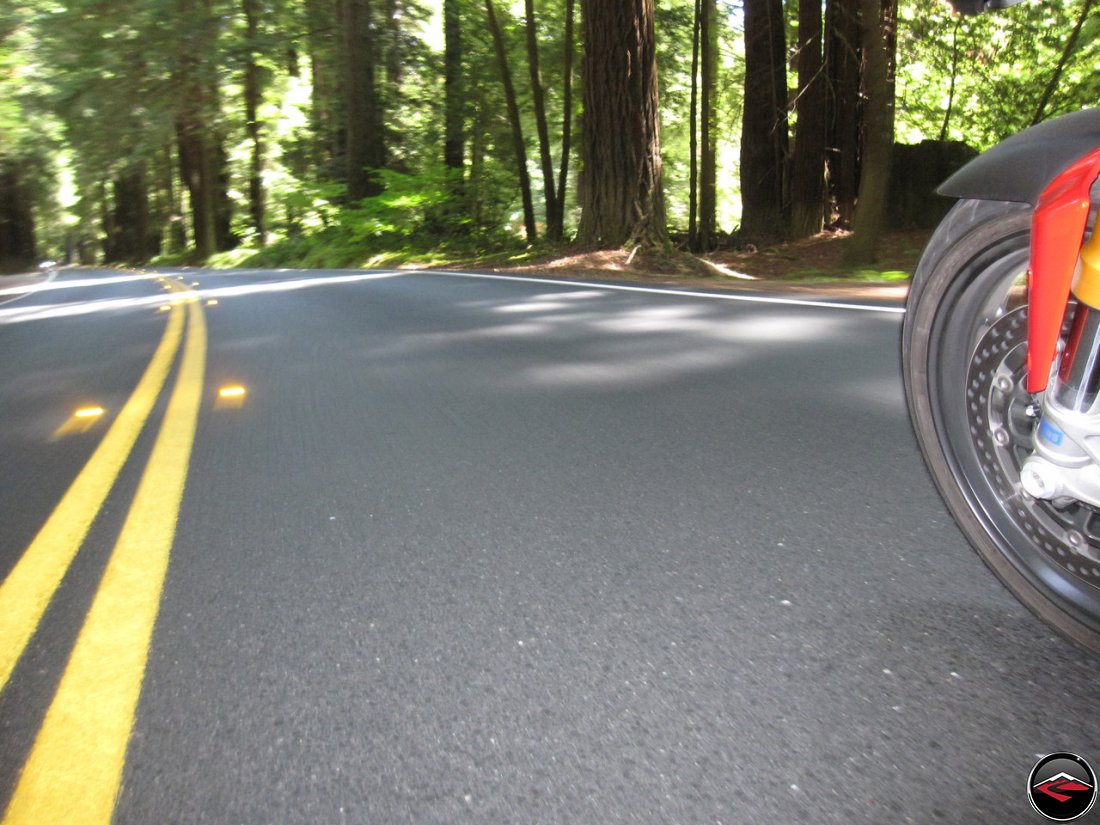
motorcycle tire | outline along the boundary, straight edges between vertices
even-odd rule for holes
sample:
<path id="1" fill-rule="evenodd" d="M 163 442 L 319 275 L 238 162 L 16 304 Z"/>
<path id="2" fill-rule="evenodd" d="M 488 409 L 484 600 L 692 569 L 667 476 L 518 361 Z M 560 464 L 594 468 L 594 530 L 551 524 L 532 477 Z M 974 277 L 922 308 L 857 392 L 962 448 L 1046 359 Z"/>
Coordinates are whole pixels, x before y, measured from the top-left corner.
<path id="1" fill-rule="evenodd" d="M 1030 497 L 1021 489 L 1019 468 L 1032 449 L 1032 433 L 1038 422 L 1039 399 L 1026 392 L 1025 373 L 1027 338 L 1026 276 L 1029 257 L 1031 206 L 1016 203 L 964 200 L 955 205 L 932 236 L 920 260 L 909 295 L 902 333 L 903 376 L 911 421 L 928 469 L 950 513 L 978 554 L 1018 599 L 1067 638 L 1100 653 L 1100 510 L 1080 501 L 1064 507 Z"/>

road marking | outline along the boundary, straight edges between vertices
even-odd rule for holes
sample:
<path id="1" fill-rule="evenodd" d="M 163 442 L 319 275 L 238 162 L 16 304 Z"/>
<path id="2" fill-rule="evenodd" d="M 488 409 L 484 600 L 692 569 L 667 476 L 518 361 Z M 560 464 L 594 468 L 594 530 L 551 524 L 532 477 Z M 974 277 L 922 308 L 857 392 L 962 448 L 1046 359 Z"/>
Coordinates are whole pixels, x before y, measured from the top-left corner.
<path id="1" fill-rule="evenodd" d="M 0 588 L 0 690 L 6 684 L 16 663 L 36 629 L 54 594 L 115 482 L 164 385 L 181 340 L 184 324 L 183 309 L 172 310 L 160 342 L 138 384 L 97 448 Z"/>
<path id="2" fill-rule="evenodd" d="M 575 289 L 581 286 L 592 289 L 720 300 L 739 302 L 836 309 L 895 314 L 905 314 L 904 307 L 786 298 L 728 293 L 703 292 L 677 289 L 639 286 L 623 284 L 596 283 L 584 280 L 567 280 L 494 274 L 457 272 L 441 270 L 418 270 L 417 274 L 473 279 L 497 280 L 571 287 Z"/>
<path id="3" fill-rule="evenodd" d="M 22 772 L 3 821 L 5 825 L 109 825 L 120 786 L 126 751 L 140 692 L 186 480 L 202 397 L 206 354 L 206 328 L 198 296 L 188 300 L 188 330 L 180 367 L 159 433 L 119 537 L 54 698 Z"/>
<path id="4" fill-rule="evenodd" d="M 56 440 L 66 436 L 85 433 L 95 425 L 106 412 L 104 408 L 96 406 L 78 408 L 53 434 L 50 440 Z"/>

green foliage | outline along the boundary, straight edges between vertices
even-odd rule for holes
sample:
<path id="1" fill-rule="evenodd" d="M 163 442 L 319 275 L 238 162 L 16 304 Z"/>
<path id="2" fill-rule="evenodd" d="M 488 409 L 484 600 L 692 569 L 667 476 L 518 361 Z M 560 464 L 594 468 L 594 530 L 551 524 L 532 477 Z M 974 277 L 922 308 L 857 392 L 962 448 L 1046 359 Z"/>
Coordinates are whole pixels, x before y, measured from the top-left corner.
<path id="1" fill-rule="evenodd" d="M 950 110 L 947 137 L 984 149 L 1031 124 L 1047 83 L 1054 77 L 1065 47 L 1087 0 L 1059 2 L 1025 2 L 999 12 L 972 17 L 956 17 L 941 0 L 903 0 L 899 12 L 897 131 L 899 140 L 910 142 L 940 136 L 946 113 Z M 1100 102 L 1100 17 L 1094 13 L 1086 22 L 1042 118 L 1048 118 Z M 952 100 L 952 76 L 956 82 Z"/>
<path id="2" fill-rule="evenodd" d="M 516 249 L 516 229 L 522 222 L 510 134 L 482 0 L 460 0 L 466 165 L 461 187 L 442 173 L 443 79 L 441 0 L 378 0 L 372 4 L 378 36 L 377 78 L 385 110 L 388 167 L 380 171 L 384 195 L 348 205 L 343 184 L 340 42 L 336 0 L 260 0 L 260 30 L 249 37 L 240 0 L 19 0 L 0 6 L 0 158 L 12 159 L 29 181 L 43 253 L 60 255 L 65 244 L 83 240 L 94 253 L 111 209 L 114 182 L 135 168 L 144 169 L 154 218 L 166 252 L 179 255 L 193 238 L 176 148 L 181 74 L 198 75 L 216 88 L 208 124 L 229 151 L 229 194 L 234 206 L 234 230 L 248 248 L 258 243 L 249 212 L 250 139 L 244 113 L 244 70 L 250 56 L 261 66 L 261 131 L 271 248 L 246 252 L 273 263 L 363 264 L 392 249 L 413 257 L 430 255 L 432 248 Z M 1042 113 L 1044 119 L 1100 101 L 1100 14 L 1085 20 L 1075 47 L 1060 66 L 1066 44 L 1088 0 L 1028 1 L 994 14 L 958 19 L 943 0 L 899 0 L 897 137 L 911 143 L 944 134 L 982 149 L 1032 122 L 1051 80 L 1056 79 Z M 658 5 L 657 31 L 666 204 L 671 224 L 686 226 L 693 0 L 663 0 Z M 737 167 L 743 75 L 742 2 L 720 3 L 719 226 L 735 226 L 739 211 Z M 565 0 L 536 0 L 540 58 L 555 167 L 561 146 Z M 497 2 L 531 156 L 537 159 L 531 90 L 519 4 Z M 580 157 L 573 156 L 567 194 L 566 235 L 576 226 Z M 580 148 L 580 59 L 576 60 L 574 155 Z M 542 175 L 532 174 L 537 217 L 543 221 Z M 797 2 L 787 0 L 791 21 Z"/>
<path id="3" fill-rule="evenodd" d="M 297 228 L 262 250 L 244 247 L 218 256 L 211 263 L 218 266 L 295 266 L 325 268 L 437 261 L 521 250 L 522 244 L 513 232 L 473 224 L 464 212 L 454 216 L 448 208 L 452 200 L 445 172 L 440 164 L 423 174 L 415 175 L 382 169 L 385 192 L 350 206 L 337 206 L 345 191 L 340 184 L 330 184 L 291 196 L 297 219 Z"/>

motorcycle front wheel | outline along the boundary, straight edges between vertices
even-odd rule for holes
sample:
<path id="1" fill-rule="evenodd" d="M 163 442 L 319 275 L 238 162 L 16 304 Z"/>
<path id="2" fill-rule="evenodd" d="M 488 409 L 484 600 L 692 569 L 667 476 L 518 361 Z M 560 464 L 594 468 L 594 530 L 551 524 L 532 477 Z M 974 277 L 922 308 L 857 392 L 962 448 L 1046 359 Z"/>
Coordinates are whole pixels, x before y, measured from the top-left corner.
<path id="1" fill-rule="evenodd" d="M 1030 497 L 1020 486 L 1020 467 L 1030 453 L 1041 401 L 1026 390 L 1027 312 L 1026 295 L 1031 209 L 1026 204 L 965 200 L 956 204 L 929 241 L 914 277 L 903 326 L 902 353 L 906 395 L 914 431 L 932 477 L 954 519 L 982 559 L 1026 606 L 1067 637 L 1100 653 L 1100 510 L 1078 501 L 1064 507 Z"/>

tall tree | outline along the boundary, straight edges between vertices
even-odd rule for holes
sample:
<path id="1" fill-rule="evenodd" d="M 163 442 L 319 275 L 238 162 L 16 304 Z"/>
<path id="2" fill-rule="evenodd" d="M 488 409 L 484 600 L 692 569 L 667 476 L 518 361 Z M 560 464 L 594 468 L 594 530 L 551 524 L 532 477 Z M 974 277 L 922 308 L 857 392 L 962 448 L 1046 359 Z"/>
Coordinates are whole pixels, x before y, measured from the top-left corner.
<path id="1" fill-rule="evenodd" d="M 174 118 L 181 175 L 190 196 L 193 234 L 197 255 L 204 259 L 216 252 L 232 248 L 235 243 L 231 227 L 232 205 L 229 195 L 229 170 L 221 112 L 219 73 L 222 57 L 222 13 L 211 0 L 201 0 L 198 5 L 190 0 L 172 0 L 170 30 L 181 35 L 174 58 L 171 85 L 174 95 Z"/>
<path id="2" fill-rule="evenodd" d="M 341 0 L 306 0 L 307 47 L 310 61 L 310 75 L 312 86 L 310 116 L 312 139 L 308 160 L 309 172 L 322 179 L 343 179 L 346 173 L 345 109 L 342 22 L 343 10 Z"/>
<path id="3" fill-rule="evenodd" d="M 21 269 L 29 265 L 34 259 L 36 248 L 36 234 L 31 195 L 18 165 L 11 159 L 0 155 L 0 271 Z"/>
<path id="4" fill-rule="evenodd" d="M 528 241 L 532 243 L 537 239 L 537 229 L 534 214 L 530 180 L 527 165 L 526 145 L 523 135 L 519 109 L 501 29 L 496 14 L 493 0 L 484 0 L 499 70 L 504 88 L 507 108 L 513 139 L 513 146 L 523 203 L 525 230 Z"/>
<path id="5" fill-rule="evenodd" d="M 781 237 L 784 233 L 784 182 L 788 148 L 785 36 L 783 11 L 780 0 L 745 0 L 745 85 L 741 153 L 742 235 L 752 239 Z"/>
<path id="6" fill-rule="evenodd" d="M 704 250 L 710 250 L 714 244 L 717 228 L 717 119 L 718 31 L 717 0 L 701 0 L 700 33 L 702 79 L 701 84 L 699 187 L 699 247 Z"/>
<path id="7" fill-rule="evenodd" d="M 461 192 L 465 156 L 464 95 L 463 72 L 463 44 L 459 0 L 444 0 L 443 8 L 444 28 L 444 164 L 451 174 L 453 191 L 457 194 Z"/>
<path id="8" fill-rule="evenodd" d="M 860 124 L 860 89 L 861 65 L 859 17 L 859 0 L 826 0 L 826 31 L 825 46 L 828 119 L 827 126 L 827 164 L 832 198 L 835 203 L 837 226 L 850 227 L 857 195 Z"/>
<path id="9" fill-rule="evenodd" d="M 540 67 L 537 30 L 534 4 L 534 0 L 525 0 L 525 25 L 527 52 L 532 97 L 538 137 L 547 224 L 545 233 L 550 241 L 560 240 L 562 235 L 562 227 L 560 223 L 555 181 L 545 103 L 545 95 Z"/>
<path id="10" fill-rule="evenodd" d="M 259 109 L 262 102 L 262 70 L 258 62 L 258 54 L 260 50 L 260 0 L 242 0 L 242 8 L 246 24 L 245 61 L 244 74 L 245 122 L 251 145 L 249 172 L 249 206 L 253 227 L 261 246 L 266 245 L 267 233 L 265 194 L 263 182 L 264 158 L 263 125 L 260 121 Z"/>
<path id="11" fill-rule="evenodd" d="M 581 192 L 582 211 L 577 240 L 582 244 L 610 248 L 626 245 L 663 246 L 667 241 L 662 183 L 659 94 L 655 41 L 653 0 L 583 0 L 582 7 L 584 22 L 584 162 Z"/>
<path id="12" fill-rule="evenodd" d="M 897 0 L 861 0 L 861 41 L 863 45 L 865 66 L 864 86 L 865 90 L 864 146 L 862 154 L 858 200 L 852 226 L 854 235 L 848 240 L 845 258 L 850 265 L 868 264 L 874 261 L 879 237 L 885 224 L 890 168 L 894 138 L 894 58 L 896 46 L 896 24 Z"/>
<path id="13" fill-rule="evenodd" d="M 699 159 L 698 154 L 699 80 L 700 39 L 702 24 L 702 0 L 695 0 L 694 5 L 692 32 L 692 51 L 689 110 L 689 179 L 688 183 L 689 213 L 688 246 L 691 250 L 698 251 L 700 247 L 698 220 L 698 210 L 699 180 L 698 173 Z"/>
<path id="14" fill-rule="evenodd" d="M 572 149 L 573 94 L 573 71 L 575 48 L 575 0 L 566 0 L 564 29 L 561 150 L 558 184 L 556 194 L 556 214 L 554 219 L 559 231 L 564 231 L 565 197 L 568 179 L 570 156 Z"/>
<path id="15" fill-rule="evenodd" d="M 794 239 L 812 236 L 821 231 L 824 219 L 826 122 L 822 11 L 821 3 L 816 0 L 800 0 L 798 10 L 798 44 L 797 59 L 799 86 L 795 104 L 796 118 L 796 129 L 792 160 L 790 195 L 791 202 L 789 236 Z"/>
<path id="16" fill-rule="evenodd" d="M 385 166 L 386 159 L 381 104 L 376 83 L 376 52 L 370 0 L 343 0 L 345 83 L 347 114 L 346 134 L 348 199 L 353 202 L 380 194 L 384 188 L 377 172 Z"/>

